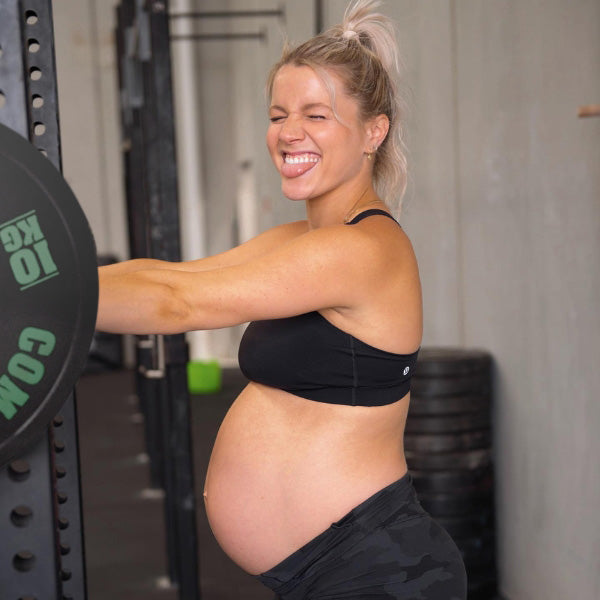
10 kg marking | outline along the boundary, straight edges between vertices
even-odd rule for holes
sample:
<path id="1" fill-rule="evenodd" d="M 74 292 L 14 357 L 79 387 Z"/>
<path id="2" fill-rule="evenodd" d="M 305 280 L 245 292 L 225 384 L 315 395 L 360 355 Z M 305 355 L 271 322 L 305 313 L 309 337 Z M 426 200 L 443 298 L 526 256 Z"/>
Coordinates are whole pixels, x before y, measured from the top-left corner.
<path id="1" fill-rule="evenodd" d="M 0 225 L 0 241 L 4 249 L 9 255 L 9 262 L 14 276 L 22 291 L 60 274 L 50 252 L 47 241 L 40 227 L 35 211 L 33 210 Z"/>

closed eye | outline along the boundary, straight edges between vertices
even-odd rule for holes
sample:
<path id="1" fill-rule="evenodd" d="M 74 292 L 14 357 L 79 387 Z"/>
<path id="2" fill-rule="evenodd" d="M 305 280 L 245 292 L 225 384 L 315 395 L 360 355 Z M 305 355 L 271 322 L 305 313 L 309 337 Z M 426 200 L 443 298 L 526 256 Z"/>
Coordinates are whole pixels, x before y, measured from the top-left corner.
<path id="1" fill-rule="evenodd" d="M 323 120 L 327 118 L 323 115 L 318 115 L 314 114 L 316 115 L 309 115 L 309 118 L 312 120 Z"/>
<path id="2" fill-rule="evenodd" d="M 282 121 L 285 117 L 281 116 L 273 116 L 269 118 L 269 119 L 271 123 L 278 123 Z"/>

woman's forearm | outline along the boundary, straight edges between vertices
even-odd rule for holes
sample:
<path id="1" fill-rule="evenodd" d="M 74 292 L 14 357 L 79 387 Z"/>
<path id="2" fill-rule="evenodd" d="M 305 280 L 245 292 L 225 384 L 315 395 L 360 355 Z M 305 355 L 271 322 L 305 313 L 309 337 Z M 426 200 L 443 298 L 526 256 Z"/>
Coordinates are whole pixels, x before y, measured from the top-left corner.
<path id="1" fill-rule="evenodd" d="M 133 259 L 115 263 L 100 267 L 99 268 L 100 273 L 104 272 L 114 274 L 124 274 L 147 270 L 171 268 L 173 264 L 168 262 L 149 258 L 142 258 L 138 259 Z"/>
<path id="2" fill-rule="evenodd" d="M 115 274 L 126 274 L 141 271 L 164 270 L 191 272 L 196 272 L 214 269 L 226 266 L 231 262 L 222 258 L 222 254 L 199 259 L 180 262 L 172 262 L 149 258 L 132 259 L 100 267 L 100 271 Z"/>
<path id="3" fill-rule="evenodd" d="M 170 334 L 183 332 L 186 313 L 186 306 L 177 296 L 170 285 L 157 275 L 158 270 L 136 270 L 119 272 L 102 267 L 99 271 L 100 293 L 96 329 L 100 331 L 115 333 L 146 334 Z"/>

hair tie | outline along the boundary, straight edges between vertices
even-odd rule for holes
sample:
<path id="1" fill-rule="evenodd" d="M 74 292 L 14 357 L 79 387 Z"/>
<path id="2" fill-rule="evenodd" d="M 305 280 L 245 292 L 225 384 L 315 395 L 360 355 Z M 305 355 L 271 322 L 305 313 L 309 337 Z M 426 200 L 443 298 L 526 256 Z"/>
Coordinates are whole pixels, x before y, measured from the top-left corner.
<path id="1" fill-rule="evenodd" d="M 359 34 L 355 31 L 352 29 L 347 29 L 342 33 L 342 38 L 347 39 L 358 38 Z"/>

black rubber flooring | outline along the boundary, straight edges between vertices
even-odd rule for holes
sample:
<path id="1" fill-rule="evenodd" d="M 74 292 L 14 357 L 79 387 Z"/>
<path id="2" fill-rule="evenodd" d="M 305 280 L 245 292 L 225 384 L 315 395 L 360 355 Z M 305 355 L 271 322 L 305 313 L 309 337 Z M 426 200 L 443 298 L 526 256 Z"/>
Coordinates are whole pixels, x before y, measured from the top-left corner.
<path id="1" fill-rule="evenodd" d="M 128 370 L 84 375 L 77 386 L 86 561 L 89 600 L 178 600 L 177 590 L 168 586 L 163 501 L 158 495 L 149 493 L 149 466 L 144 461 L 144 429 L 134 391 L 134 374 Z M 224 370 L 222 391 L 213 395 L 193 396 L 192 401 L 193 433 L 199 550 L 199 566 L 202 600 L 272 600 L 273 594 L 250 576 L 237 567 L 221 550 L 210 532 L 202 501 L 203 484 L 211 449 L 220 424 L 226 412 L 246 381 L 237 369 Z"/>
<path id="2" fill-rule="evenodd" d="M 179 600 L 178 591 L 168 586 L 163 501 L 159 495 L 149 493 L 149 465 L 144 460 L 144 428 L 134 391 L 134 374 L 128 370 L 83 376 L 77 387 L 86 560 L 89 600 Z M 234 564 L 222 551 L 212 536 L 206 517 L 202 500 L 203 483 L 210 454 L 219 426 L 229 407 L 246 382 L 238 369 L 224 370 L 222 390 L 217 394 L 192 397 L 192 428 L 194 452 L 201 600 L 273 600 L 273 594 Z"/>

